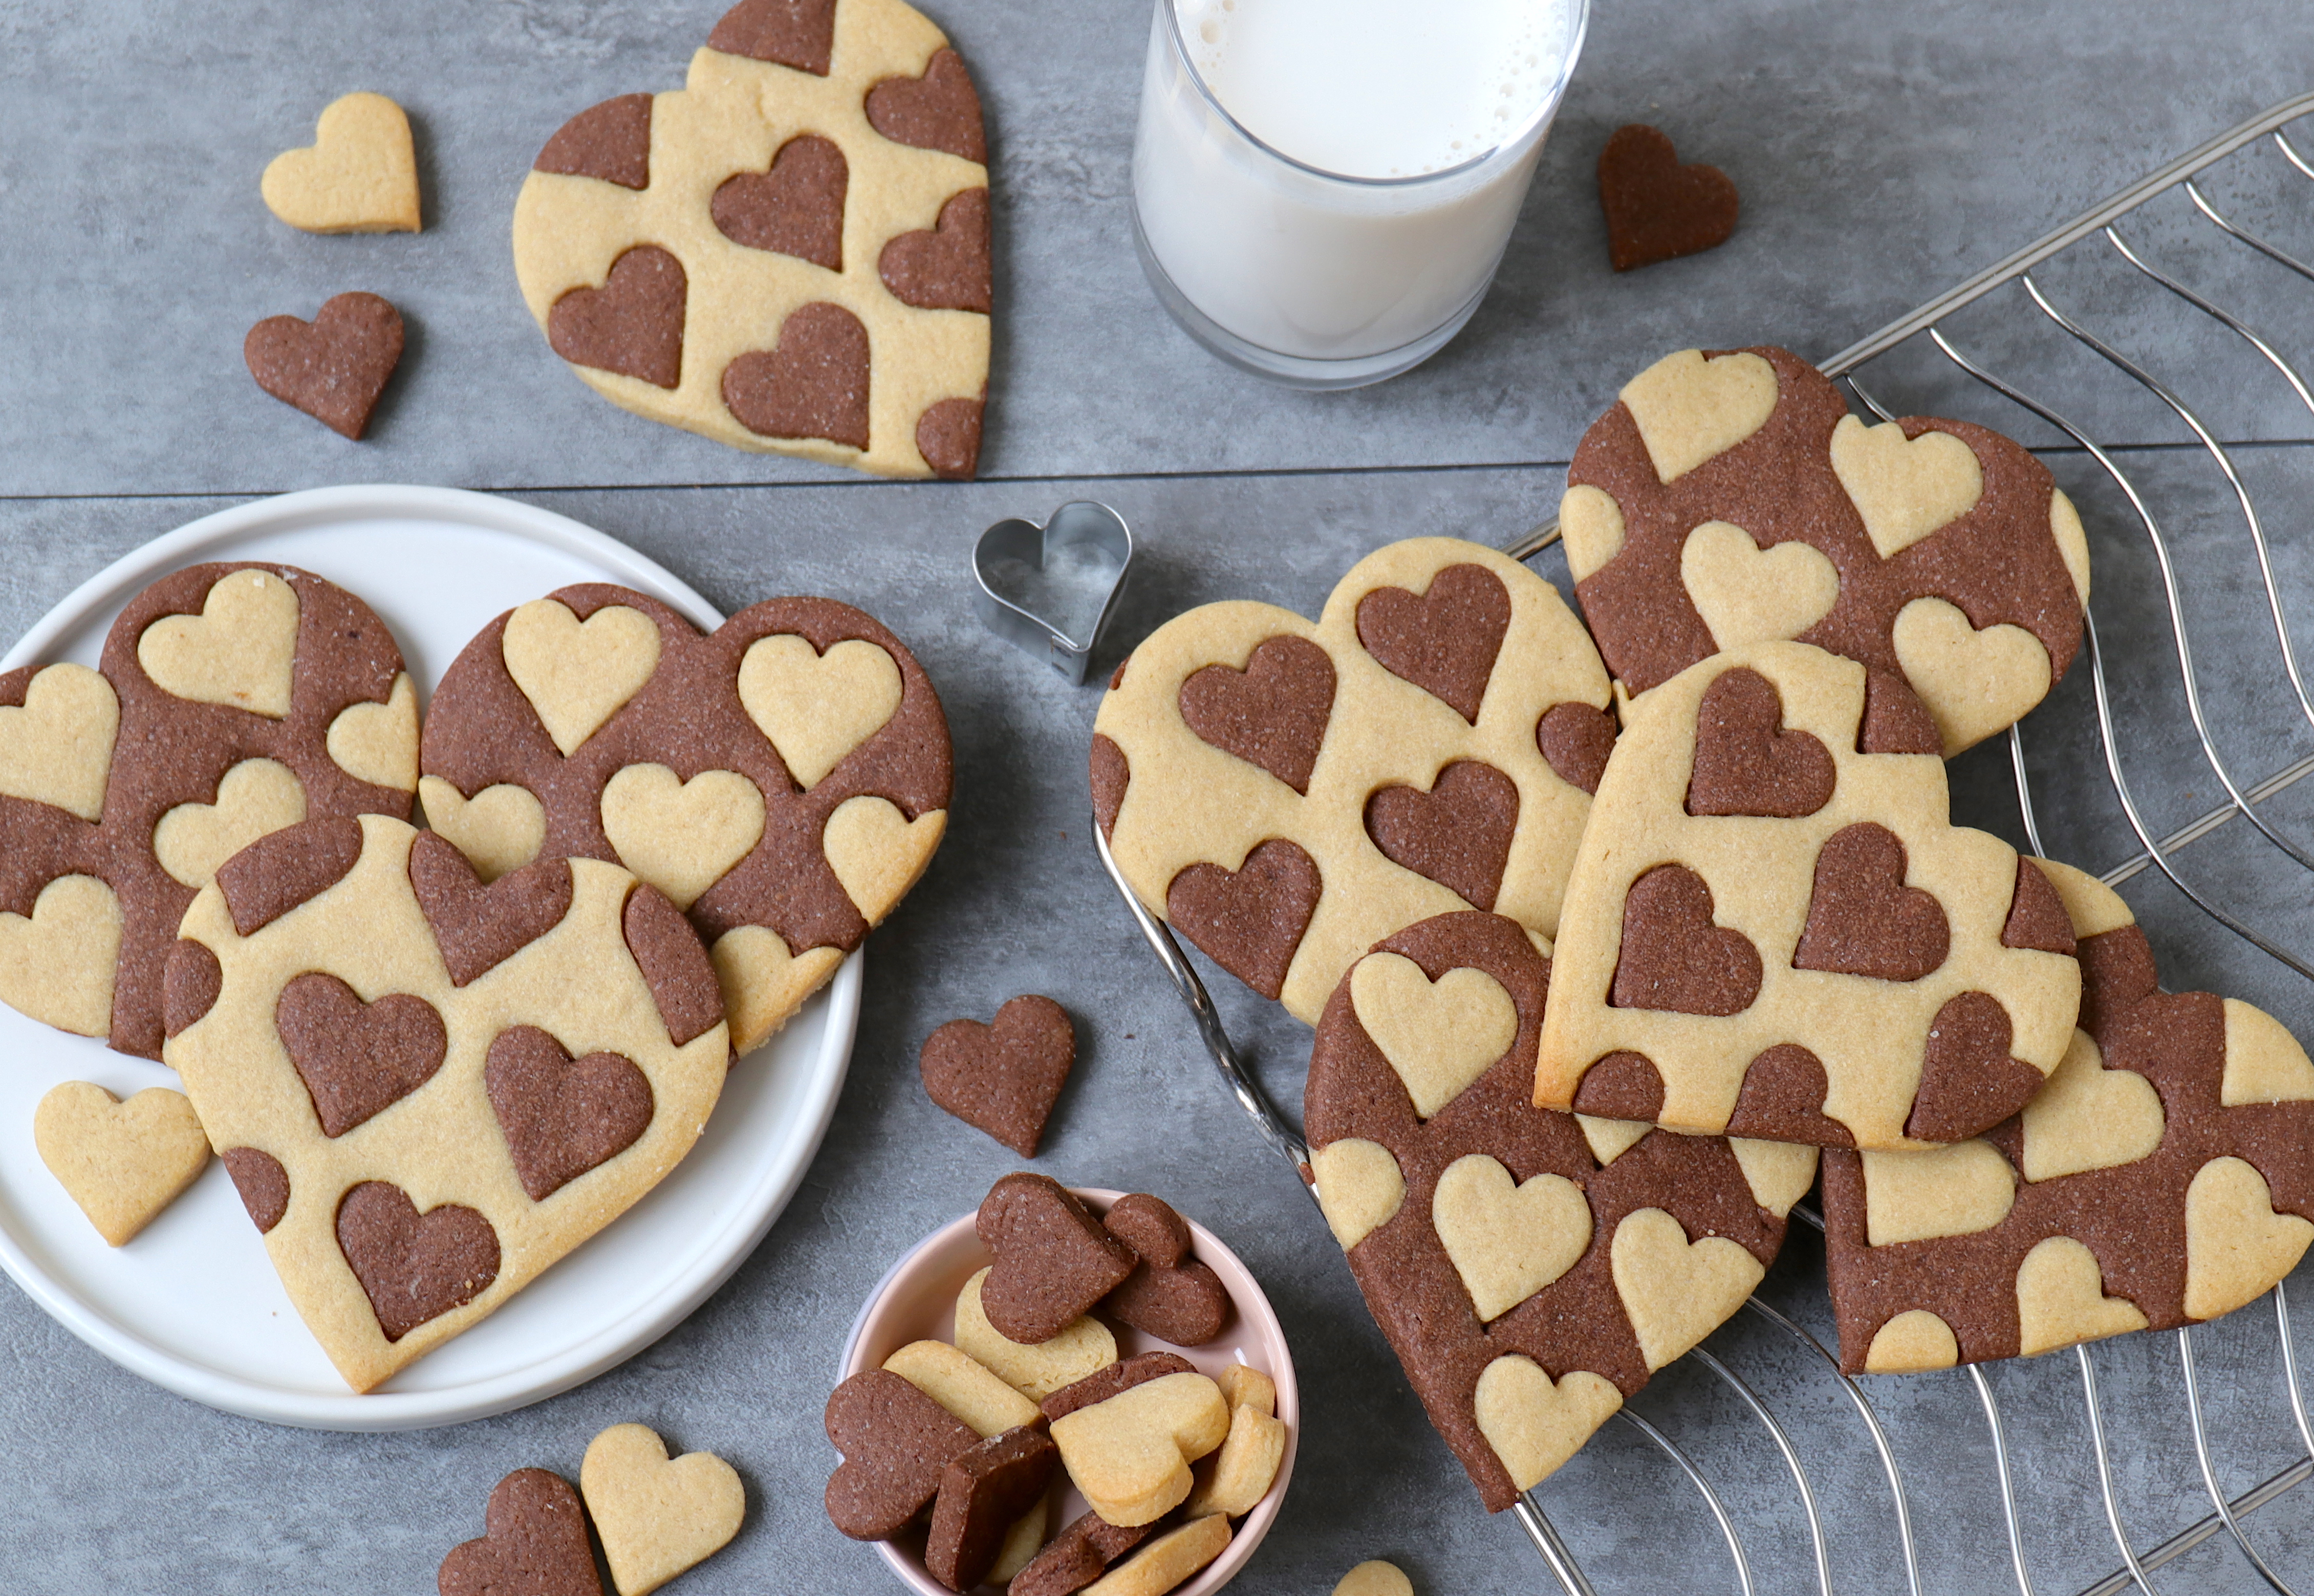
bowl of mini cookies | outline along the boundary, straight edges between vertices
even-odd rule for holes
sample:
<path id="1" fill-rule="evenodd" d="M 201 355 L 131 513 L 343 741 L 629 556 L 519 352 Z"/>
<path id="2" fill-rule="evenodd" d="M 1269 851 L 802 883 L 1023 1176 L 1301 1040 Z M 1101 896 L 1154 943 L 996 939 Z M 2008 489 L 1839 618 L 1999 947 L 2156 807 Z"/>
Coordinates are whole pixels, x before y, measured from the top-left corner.
<path id="1" fill-rule="evenodd" d="M 1209 1596 L 1241 1569 L 1277 1514 L 1290 1477 L 1298 1432 L 1298 1391 L 1283 1328 L 1253 1275 L 1217 1238 L 1153 1195 L 1064 1186 L 1045 1176 L 1015 1172 L 997 1181 L 978 1210 L 935 1231 L 888 1270 L 853 1324 L 825 1422 L 840 1460 L 827 1484 L 826 1510 L 839 1531 L 875 1544 L 904 1584 L 927 1596 L 1001 1586 L 1011 1596 Z"/>

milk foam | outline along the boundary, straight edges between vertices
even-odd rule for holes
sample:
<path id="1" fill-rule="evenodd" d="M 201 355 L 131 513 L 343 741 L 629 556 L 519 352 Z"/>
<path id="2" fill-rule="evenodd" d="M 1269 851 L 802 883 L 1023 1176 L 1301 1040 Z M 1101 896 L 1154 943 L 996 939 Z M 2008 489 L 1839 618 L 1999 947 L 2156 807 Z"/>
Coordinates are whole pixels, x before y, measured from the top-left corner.
<path id="1" fill-rule="evenodd" d="M 1400 178 L 1451 168 L 1486 154 L 1516 134 L 1558 89 L 1568 39 L 1568 0 L 1171 0 L 1196 67 L 1214 96 L 1238 122 L 1265 143 L 1306 164 L 1351 177 Z"/>

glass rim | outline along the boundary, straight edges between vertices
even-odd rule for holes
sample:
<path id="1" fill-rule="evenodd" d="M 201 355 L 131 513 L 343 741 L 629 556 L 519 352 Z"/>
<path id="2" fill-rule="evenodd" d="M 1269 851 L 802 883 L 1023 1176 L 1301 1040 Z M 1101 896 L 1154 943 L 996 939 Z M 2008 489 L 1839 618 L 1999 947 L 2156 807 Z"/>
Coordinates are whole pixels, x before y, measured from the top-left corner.
<path id="1" fill-rule="evenodd" d="M 1575 15 L 1559 77 L 1533 112 L 1509 136 L 1483 151 L 1451 167 L 1400 177 L 1370 177 L 1338 172 L 1296 158 L 1252 132 L 1220 101 L 1197 65 L 1181 34 L 1178 0 L 1155 0 L 1176 59 L 1211 110 L 1241 138 L 1266 154 L 1292 168 L 1329 181 L 1378 190 L 1408 189 L 1465 175 L 1527 138 L 1555 112 L 1563 97 L 1586 39 L 1591 0 L 1569 0 Z"/>

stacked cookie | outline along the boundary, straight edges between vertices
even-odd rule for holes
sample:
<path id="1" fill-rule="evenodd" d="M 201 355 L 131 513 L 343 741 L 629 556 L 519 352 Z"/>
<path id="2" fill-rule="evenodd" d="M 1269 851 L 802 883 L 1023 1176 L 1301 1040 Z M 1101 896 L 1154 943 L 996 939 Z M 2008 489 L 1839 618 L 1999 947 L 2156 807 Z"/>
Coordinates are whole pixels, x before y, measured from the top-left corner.
<path id="1" fill-rule="evenodd" d="M 1524 569 L 1473 547 L 1426 539 L 1372 554 L 1337 589 L 1319 626 L 1259 605 L 1211 604 L 1160 628 L 1120 670 L 1100 710 L 1091 763 L 1095 815 L 1136 895 L 1221 966 L 1316 1026 L 1305 1106 L 1315 1192 L 1373 1310 L 1439 1430 L 1496 1510 L 1559 1466 L 1647 1378 L 1735 1312 L 1763 1274 L 1822 1154 L 1832 1292 L 1850 1370 L 1933 1368 L 2211 1317 L 2254 1298 L 2292 1267 L 2314 1232 L 2305 1152 L 2314 1124 L 2314 1064 L 2276 1021 L 2232 1001 L 2159 993 L 2145 942 L 2109 890 L 1949 820 L 1943 759 L 2009 725 L 2048 692 L 2078 650 L 2089 582 L 2085 537 L 2071 503 L 2024 449 L 1978 427 L 1923 417 L 1867 426 L 1821 374 L 1782 349 L 1674 354 L 1633 380 L 1577 448 L 1560 520 L 1588 635 Z"/>
<path id="2" fill-rule="evenodd" d="M 219 1152 L 298 1310 L 350 1386 L 364 1391 L 481 1319 L 654 1187 L 692 1148 L 734 1059 L 775 1031 L 920 876 L 941 836 L 949 794 L 949 742 L 938 699 L 908 650 L 869 616 L 826 599 L 759 604 L 708 637 L 649 596 L 615 587 L 570 588 L 501 615 L 457 657 L 421 730 L 416 690 L 384 624 L 355 596 L 295 568 L 221 564 L 179 571 L 134 598 L 112 627 L 98 670 L 64 664 L 0 678 L 0 997 L 32 1017 L 170 1064 L 186 1092 L 146 1091 L 127 1105 L 77 1081 L 49 1094 L 34 1126 L 41 1156 L 110 1242 L 123 1245 Z M 421 789 L 435 831 L 408 824 Z"/>

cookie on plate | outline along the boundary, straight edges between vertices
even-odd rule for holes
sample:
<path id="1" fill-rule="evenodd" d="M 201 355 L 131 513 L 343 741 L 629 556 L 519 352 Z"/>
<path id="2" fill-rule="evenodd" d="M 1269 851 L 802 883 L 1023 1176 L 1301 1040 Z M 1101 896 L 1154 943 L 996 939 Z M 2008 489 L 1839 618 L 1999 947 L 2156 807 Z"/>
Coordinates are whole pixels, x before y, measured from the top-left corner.
<path id="1" fill-rule="evenodd" d="M 616 586 L 569 586 L 495 618 L 454 660 L 431 699 L 423 746 L 421 795 L 431 826 L 457 845 L 487 879 L 538 858 L 580 857 L 619 862 L 671 898 L 713 951 L 737 1053 L 747 1052 L 777 1030 L 902 898 L 928 865 L 944 830 L 953 774 L 947 727 L 937 693 L 907 648 L 870 615 L 830 599 L 783 597 L 750 606 L 708 636 L 661 602 Z"/>
<path id="2" fill-rule="evenodd" d="M 98 669 L 66 663 L 0 674 L 0 1001 L 57 1028 L 107 1039 L 119 1052 L 162 1057 L 163 966 L 181 917 L 222 861 L 261 834 L 307 818 L 373 813 L 407 818 L 416 781 L 419 718 L 416 693 L 388 629 L 359 598 L 311 573 L 290 567 L 235 562 L 196 565 L 159 579 L 131 598 L 108 632 Z"/>
<path id="3" fill-rule="evenodd" d="M 362 1392 L 481 1319 L 652 1188 L 691 1150 L 729 1072 L 729 1047 L 713 972 L 694 932 L 664 896 L 614 864 L 548 858 L 485 886 L 450 844 L 393 819 L 318 819 L 268 836 L 229 860 L 190 909 L 167 966 L 168 1063 L 177 1070 L 297 1309 L 349 1386 Z"/>
<path id="4" fill-rule="evenodd" d="M 1568 885 L 1535 1085 L 1538 1105 L 1656 1123 L 1678 1130 L 1881 1150 L 1959 1141 L 1980 1133 L 2025 1106 L 2064 1055 L 2079 1009 L 2080 981 L 2071 926 L 2048 881 L 1996 836 L 1951 824 L 1936 730 L 1901 680 L 1804 644 L 1769 641 L 1710 657 L 1634 704 L 1604 777 Z"/>
<path id="5" fill-rule="evenodd" d="M 1826 1153 L 1824 1201 L 1829 1279 L 1845 1371 L 1893 1373 L 2029 1354 L 2141 1328 L 2168 1329 L 2212 1318 L 2257 1299 L 2292 1270 L 2314 1237 L 2314 1068 L 2298 1040 L 2274 1018 L 2236 999 L 2160 992 L 2151 949 L 2124 902 L 2094 877 L 2059 863 L 2037 861 L 2060 890 L 2076 927 L 2084 985 L 2080 1030 L 2045 1091 L 1986 1136 L 1930 1153 Z"/>
<path id="6" fill-rule="evenodd" d="M 1138 645 L 1100 704 L 1090 763 L 1094 811 L 1118 866 L 1144 904 L 1250 987 L 1313 1025 L 1346 967 L 1382 936 L 1437 913 L 1478 907 L 1514 919 L 1546 939 L 1557 932 L 1566 877 L 1614 730 L 1606 675 L 1584 630 L 1550 585 L 1498 551 L 1459 540 L 1425 537 L 1391 544 L 1361 560 L 1334 588 L 1319 622 L 1252 601 L 1206 604 L 1170 621 Z"/>
<path id="7" fill-rule="evenodd" d="M 1369 1306 L 1435 1425 L 1493 1512 L 1555 1470 L 1658 1369 L 1702 1339 L 1744 1303 L 1781 1247 L 1787 1212 L 1813 1182 L 1817 1153 L 1806 1146 L 1671 1134 L 1644 1125 L 1535 1109 L 1528 1099 L 1552 966 L 1515 921 L 1468 911 L 1428 920 L 1390 937 L 1351 968 L 1329 1001 L 1313 1045 L 1304 1103 L 1316 1193 Z"/>
<path id="8" fill-rule="evenodd" d="M 577 114 L 545 144 L 517 201 L 513 235 L 516 269 L 526 300 L 553 349 L 597 392 L 635 413 L 745 449 L 775 451 L 893 476 L 970 478 L 976 469 L 989 364 L 992 277 L 989 178 L 980 104 L 964 62 L 935 25 L 901 0 L 743 0 L 716 25 L 681 92 L 620 96 Z"/>
<path id="9" fill-rule="evenodd" d="M 1579 604 L 1621 692 L 1639 696 L 1709 655 L 1758 640 L 1799 639 L 1907 681 L 1935 719 L 1947 756 L 2005 728 L 2040 701 L 2069 666 L 2080 644 L 2090 578 L 2086 537 L 2074 508 L 2037 460 L 2009 438 L 1966 422 L 1913 416 L 1871 427 L 1849 413 L 1838 388 L 1811 366 L 1782 348 L 1678 352 L 1635 377 L 1577 447 L 1559 518 Z"/>

